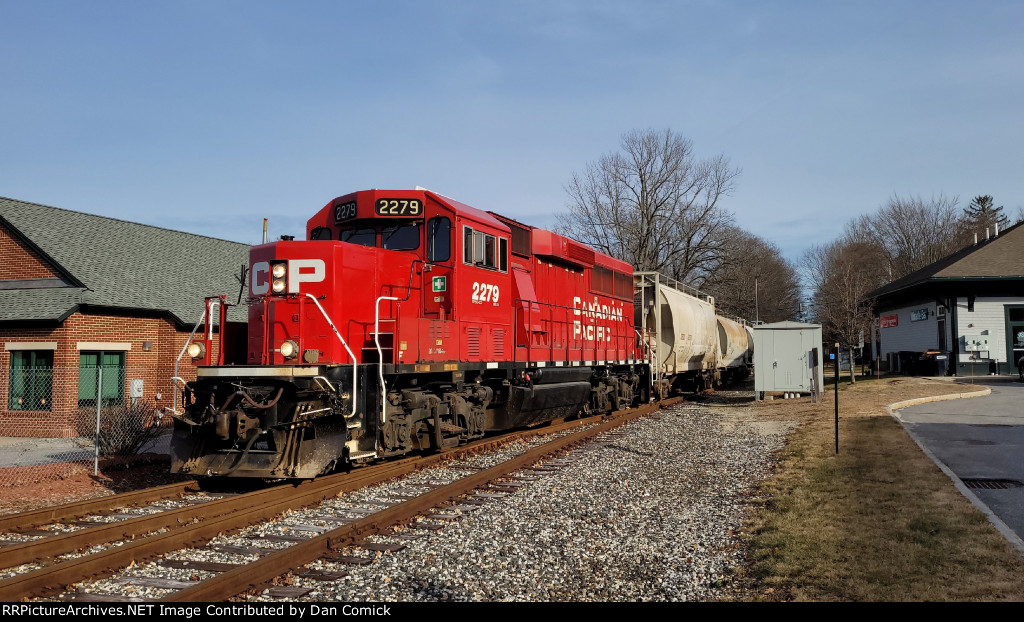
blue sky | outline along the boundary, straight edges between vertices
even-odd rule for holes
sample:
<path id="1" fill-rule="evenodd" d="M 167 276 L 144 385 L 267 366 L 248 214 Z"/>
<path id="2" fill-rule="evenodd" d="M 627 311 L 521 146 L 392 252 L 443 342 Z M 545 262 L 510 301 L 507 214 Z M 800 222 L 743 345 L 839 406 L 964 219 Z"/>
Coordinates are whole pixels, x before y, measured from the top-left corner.
<path id="1" fill-rule="evenodd" d="M 1024 2 L 909 1 L 508 1 L 128 1 L 0 0 L 0 196 L 252 243 L 260 241 L 263 217 L 270 218 L 270 235 L 303 234 L 304 221 L 332 198 L 358 189 L 424 186 L 461 201 L 548 228 L 566 205 L 565 185 L 573 172 L 618 147 L 624 131 L 667 127 L 690 138 L 700 157 L 723 154 L 742 171 L 735 192 L 721 204 L 735 214 L 737 224 L 777 244 L 793 260 L 811 243 L 829 241 L 854 216 L 873 211 L 894 195 L 959 196 L 963 206 L 978 194 L 990 194 L 1012 214 L 1024 201 L 1021 151 L 1024 144 Z"/>

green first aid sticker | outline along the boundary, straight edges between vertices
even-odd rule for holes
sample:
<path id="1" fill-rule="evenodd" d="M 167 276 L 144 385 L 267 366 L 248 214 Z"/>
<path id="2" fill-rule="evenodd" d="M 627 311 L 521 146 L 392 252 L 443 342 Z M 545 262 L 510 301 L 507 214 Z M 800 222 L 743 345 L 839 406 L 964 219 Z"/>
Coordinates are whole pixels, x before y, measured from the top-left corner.
<path id="1" fill-rule="evenodd" d="M 446 291 L 446 276 L 436 276 L 432 278 L 432 292 L 441 292 Z"/>

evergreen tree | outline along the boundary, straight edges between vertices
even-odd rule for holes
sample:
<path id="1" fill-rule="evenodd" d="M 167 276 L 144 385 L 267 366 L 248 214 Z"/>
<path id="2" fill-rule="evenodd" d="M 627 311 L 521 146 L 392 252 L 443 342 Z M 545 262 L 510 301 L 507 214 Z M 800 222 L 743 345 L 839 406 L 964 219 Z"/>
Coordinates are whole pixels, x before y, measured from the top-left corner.
<path id="1" fill-rule="evenodd" d="M 983 235 L 986 227 L 993 236 L 997 224 L 1000 230 L 1009 226 L 1009 218 L 1002 212 L 1003 206 L 995 207 L 992 195 L 982 195 L 974 198 L 969 206 L 965 208 L 962 220 L 962 229 L 968 232 L 975 232 Z"/>

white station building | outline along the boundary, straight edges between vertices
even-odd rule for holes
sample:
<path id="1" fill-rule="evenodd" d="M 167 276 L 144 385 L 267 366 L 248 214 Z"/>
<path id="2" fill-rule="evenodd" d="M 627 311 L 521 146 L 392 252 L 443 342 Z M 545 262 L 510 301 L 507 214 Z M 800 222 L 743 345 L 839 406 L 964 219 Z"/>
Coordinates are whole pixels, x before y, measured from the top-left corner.
<path id="1" fill-rule="evenodd" d="M 934 373 L 962 376 L 997 374 L 1016 374 L 1024 356 L 1024 224 L 1018 223 L 919 270 L 869 293 L 876 301 L 876 352 L 880 352 L 882 369 L 923 374 Z"/>

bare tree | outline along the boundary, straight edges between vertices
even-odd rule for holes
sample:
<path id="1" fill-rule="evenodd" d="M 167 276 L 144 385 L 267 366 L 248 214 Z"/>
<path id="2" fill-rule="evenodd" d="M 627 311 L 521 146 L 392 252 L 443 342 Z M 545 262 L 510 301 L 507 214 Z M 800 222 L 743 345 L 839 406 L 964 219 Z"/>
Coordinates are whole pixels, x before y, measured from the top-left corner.
<path id="1" fill-rule="evenodd" d="M 705 160 L 696 159 L 690 140 L 670 130 L 631 131 L 623 136 L 620 151 L 608 154 L 587 165 L 583 173 L 574 173 L 566 189 L 569 196 L 568 213 L 559 216 L 558 231 L 630 263 L 640 270 L 661 271 L 686 282 L 714 265 L 721 251 L 722 235 L 733 217 L 718 205 L 720 199 L 731 192 L 739 171 L 730 167 L 728 159 L 721 155 Z"/>
<path id="2" fill-rule="evenodd" d="M 812 292 L 811 305 L 811 316 L 822 325 L 826 343 L 836 341 L 849 350 L 851 363 L 851 381 L 854 381 L 853 364 L 853 348 L 858 345 L 861 333 L 870 334 L 874 302 L 866 294 L 886 281 L 877 262 L 869 260 L 880 252 L 879 246 L 868 242 L 839 240 L 826 244 L 813 246 L 806 251 L 801 262 L 809 288 Z"/>
<path id="3" fill-rule="evenodd" d="M 843 238 L 846 243 L 863 243 L 862 252 L 872 246 L 879 254 L 875 256 L 887 265 L 887 280 L 895 280 L 942 258 L 963 246 L 965 242 L 959 223 L 958 199 L 939 196 L 926 201 L 920 197 L 905 198 L 894 196 L 874 214 L 861 216 L 847 224 Z"/>
<path id="4" fill-rule="evenodd" d="M 719 313 L 743 318 L 752 321 L 756 319 L 767 322 L 772 322 L 796 319 L 800 308 L 800 284 L 796 268 L 783 257 L 779 249 L 773 244 L 739 228 L 732 227 L 729 235 L 724 236 L 719 263 L 696 284 L 700 289 L 714 296 Z"/>

